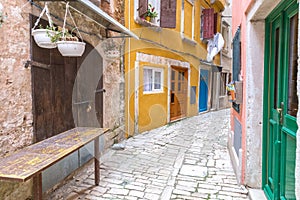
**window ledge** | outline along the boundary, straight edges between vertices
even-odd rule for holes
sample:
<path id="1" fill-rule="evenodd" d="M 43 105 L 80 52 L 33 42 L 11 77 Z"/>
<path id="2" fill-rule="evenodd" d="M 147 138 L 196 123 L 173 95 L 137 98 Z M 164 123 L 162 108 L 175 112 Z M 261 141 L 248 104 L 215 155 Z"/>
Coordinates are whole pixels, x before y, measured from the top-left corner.
<path id="1" fill-rule="evenodd" d="M 148 27 L 152 27 L 156 29 L 154 30 L 158 32 L 161 31 L 161 27 L 157 24 L 152 23 L 145 20 L 139 17 L 138 17 L 135 19 L 136 23 L 137 23 L 143 26 Z"/>
<path id="2" fill-rule="evenodd" d="M 183 34 L 181 34 L 182 41 L 190 45 L 195 46 L 197 45 L 197 42 L 194 40 L 187 37 Z"/>
<path id="3" fill-rule="evenodd" d="M 165 92 L 162 91 L 143 91 L 144 96 L 145 95 L 156 94 L 161 94 Z"/>

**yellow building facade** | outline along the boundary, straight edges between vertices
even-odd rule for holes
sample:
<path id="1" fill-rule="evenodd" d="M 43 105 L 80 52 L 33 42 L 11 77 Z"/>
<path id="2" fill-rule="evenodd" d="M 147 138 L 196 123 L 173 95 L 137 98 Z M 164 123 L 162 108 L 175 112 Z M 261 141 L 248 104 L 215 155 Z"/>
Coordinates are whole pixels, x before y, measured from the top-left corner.
<path id="1" fill-rule="evenodd" d="M 125 76 L 125 133 L 129 136 L 163 126 L 173 121 L 184 118 L 197 115 L 199 111 L 199 95 L 200 69 L 206 69 L 212 71 L 213 66 L 220 66 L 220 55 L 215 56 L 214 61 L 210 63 L 206 61 L 207 53 L 207 41 L 203 36 L 207 34 L 207 27 L 214 29 L 214 33 L 220 32 L 220 27 L 221 13 L 224 9 L 225 4 L 224 0 L 217 0 L 213 2 L 202 0 L 178 0 L 164 1 L 150 0 L 146 1 L 142 0 L 125 0 L 125 26 L 139 37 L 139 40 L 131 38 L 126 41 L 124 56 Z M 209 20 L 204 14 L 209 8 L 212 13 Z M 148 19 L 150 14 L 156 16 L 155 19 Z"/>

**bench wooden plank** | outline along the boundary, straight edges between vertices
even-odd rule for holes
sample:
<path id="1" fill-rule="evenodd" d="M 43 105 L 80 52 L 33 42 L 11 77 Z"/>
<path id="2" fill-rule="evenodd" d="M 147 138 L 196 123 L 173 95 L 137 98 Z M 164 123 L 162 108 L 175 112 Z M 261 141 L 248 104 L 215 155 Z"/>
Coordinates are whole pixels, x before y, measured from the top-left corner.
<path id="1" fill-rule="evenodd" d="M 13 153 L 5 157 L 0 160 L 0 179 L 4 179 L 14 181 L 18 181 L 23 182 L 29 179 L 68 155 L 72 153 L 95 139 L 109 130 L 105 128 L 89 128 L 79 127 L 67 131 L 27 147 L 19 151 Z"/>

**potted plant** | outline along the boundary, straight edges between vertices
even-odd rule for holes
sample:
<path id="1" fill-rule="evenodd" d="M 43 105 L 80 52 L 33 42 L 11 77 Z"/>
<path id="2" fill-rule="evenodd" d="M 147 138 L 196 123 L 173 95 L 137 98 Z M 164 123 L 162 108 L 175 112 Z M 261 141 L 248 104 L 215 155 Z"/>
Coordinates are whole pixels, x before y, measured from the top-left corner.
<path id="1" fill-rule="evenodd" d="M 156 18 L 158 15 L 159 14 L 155 11 L 155 7 L 154 7 L 150 4 L 148 4 L 148 8 L 146 13 L 145 15 L 145 19 L 150 22 L 152 23 L 156 23 Z"/>
<path id="2" fill-rule="evenodd" d="M 234 102 L 235 102 L 235 89 L 234 82 L 232 82 L 226 85 L 226 90 L 230 92 L 231 96 L 231 101 Z"/>
<path id="3" fill-rule="evenodd" d="M 56 44 L 52 42 L 51 41 L 51 37 L 56 34 L 56 29 L 57 29 L 53 24 L 49 10 L 46 1 L 45 6 L 40 14 L 40 15 L 36 21 L 31 31 L 33 37 L 38 46 L 43 48 L 47 48 L 51 49 L 52 48 L 56 48 Z M 46 28 L 39 24 L 41 18 L 45 13 L 48 19 L 49 25 L 49 27 L 47 24 Z M 35 28 L 38 27 L 38 29 Z"/>
<path id="4" fill-rule="evenodd" d="M 45 29 L 42 25 L 41 26 L 40 24 L 38 29 L 32 29 L 32 36 L 33 36 L 35 41 L 38 46 L 42 48 L 46 48 L 50 49 L 58 47 L 57 46 L 55 42 L 54 44 L 51 40 L 52 37 L 57 34 L 56 30 L 57 28 L 53 26 L 49 26 L 47 25 Z"/>
<path id="5" fill-rule="evenodd" d="M 59 51 L 63 56 L 68 56 L 73 57 L 80 56 L 84 53 L 85 47 L 85 43 L 79 41 L 78 37 L 76 37 L 73 33 L 73 31 L 69 32 L 68 29 L 64 29 L 60 27 L 58 27 L 58 31 L 53 35 L 51 37 L 51 42 L 56 43 Z"/>

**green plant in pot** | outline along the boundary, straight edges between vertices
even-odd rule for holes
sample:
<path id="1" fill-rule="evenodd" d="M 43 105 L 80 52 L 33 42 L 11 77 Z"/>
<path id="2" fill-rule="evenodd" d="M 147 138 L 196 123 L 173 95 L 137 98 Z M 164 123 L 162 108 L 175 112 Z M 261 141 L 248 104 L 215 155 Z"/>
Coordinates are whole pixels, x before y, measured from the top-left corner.
<path id="1" fill-rule="evenodd" d="M 57 27 L 53 26 L 46 25 L 48 26 L 44 27 L 40 23 L 37 29 L 32 29 L 32 36 L 33 36 L 35 41 L 38 46 L 42 48 L 46 48 L 50 49 L 52 48 L 56 48 L 56 44 L 52 42 L 52 37 L 56 35 L 57 33 Z"/>
<path id="2" fill-rule="evenodd" d="M 50 39 L 51 37 L 51 42 L 55 43 L 59 41 L 79 41 L 77 37 L 73 34 L 73 32 L 75 29 L 74 27 L 70 33 L 68 29 L 65 29 L 63 32 L 63 28 L 59 26 L 57 29 L 56 33 L 53 35 L 49 35 Z"/>
<path id="3" fill-rule="evenodd" d="M 79 41 L 78 37 L 76 37 L 73 33 L 73 31 L 75 28 L 70 32 L 66 29 L 59 27 L 58 26 L 58 30 L 55 35 L 51 37 L 51 41 L 56 43 L 59 51 L 63 56 L 75 57 L 80 56 L 84 53 L 85 47 L 85 43 Z"/>
<path id="4" fill-rule="evenodd" d="M 154 7 L 150 4 L 148 4 L 148 8 L 146 13 L 145 15 L 145 19 L 150 22 L 155 23 L 157 22 L 155 20 L 158 15 L 158 14 L 155 9 L 155 7 Z"/>

